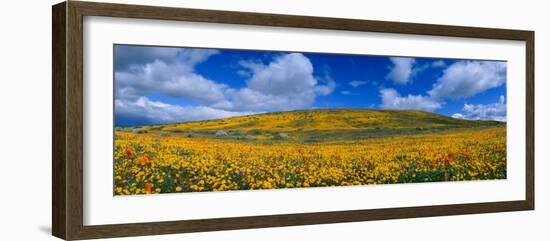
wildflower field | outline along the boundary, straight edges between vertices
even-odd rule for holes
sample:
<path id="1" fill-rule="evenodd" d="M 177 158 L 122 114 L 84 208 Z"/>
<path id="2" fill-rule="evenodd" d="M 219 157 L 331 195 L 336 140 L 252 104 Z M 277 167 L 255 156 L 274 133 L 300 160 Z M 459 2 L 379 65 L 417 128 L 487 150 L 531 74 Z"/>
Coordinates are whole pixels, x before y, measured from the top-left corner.
<path id="1" fill-rule="evenodd" d="M 268 114 L 208 121 L 155 126 L 118 128 L 115 132 L 114 157 L 114 195 L 152 194 L 163 193 L 287 188 L 431 182 L 506 179 L 506 124 L 495 122 L 458 120 L 422 112 L 400 111 L 320 111 Z"/>

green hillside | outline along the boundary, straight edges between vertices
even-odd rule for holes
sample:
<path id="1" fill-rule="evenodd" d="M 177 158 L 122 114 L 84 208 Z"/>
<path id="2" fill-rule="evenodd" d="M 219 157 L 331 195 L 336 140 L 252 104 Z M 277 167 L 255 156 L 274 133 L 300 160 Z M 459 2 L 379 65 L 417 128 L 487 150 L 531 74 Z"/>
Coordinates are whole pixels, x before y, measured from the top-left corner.
<path id="1" fill-rule="evenodd" d="M 150 133 L 157 133 L 165 135 L 174 135 L 190 137 L 208 137 L 249 140 L 254 139 L 283 139 L 307 141 L 311 141 L 373 137 L 383 137 L 397 135 L 439 132 L 444 131 L 477 128 L 483 128 L 491 126 L 505 126 L 505 123 L 493 121 L 479 121 L 463 120 L 421 111 L 405 110 L 339 109 L 318 109 L 314 110 L 305 110 L 260 114 L 212 120 L 150 126 L 146 126 L 139 128 Z M 130 127 L 123 130 L 129 131 L 137 127 Z"/>

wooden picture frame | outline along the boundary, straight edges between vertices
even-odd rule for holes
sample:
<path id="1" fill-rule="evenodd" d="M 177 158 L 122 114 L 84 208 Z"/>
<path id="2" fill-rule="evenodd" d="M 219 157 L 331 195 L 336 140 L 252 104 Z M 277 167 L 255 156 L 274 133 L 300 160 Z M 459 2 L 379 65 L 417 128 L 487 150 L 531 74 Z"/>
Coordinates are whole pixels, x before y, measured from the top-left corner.
<path id="1" fill-rule="evenodd" d="M 534 31 L 529 31 L 424 24 L 314 17 L 221 11 L 86 2 L 69 1 L 53 5 L 52 24 L 52 45 L 53 117 L 52 181 L 52 232 L 54 236 L 68 240 L 179 233 L 302 225 L 423 217 L 529 210 L 534 210 Z M 99 16 L 218 23 L 323 29 L 407 34 L 524 41 L 526 45 L 525 53 L 526 63 L 526 113 L 525 200 L 482 203 L 359 210 L 226 218 L 194 220 L 88 226 L 83 224 L 83 68 L 83 16 Z"/>

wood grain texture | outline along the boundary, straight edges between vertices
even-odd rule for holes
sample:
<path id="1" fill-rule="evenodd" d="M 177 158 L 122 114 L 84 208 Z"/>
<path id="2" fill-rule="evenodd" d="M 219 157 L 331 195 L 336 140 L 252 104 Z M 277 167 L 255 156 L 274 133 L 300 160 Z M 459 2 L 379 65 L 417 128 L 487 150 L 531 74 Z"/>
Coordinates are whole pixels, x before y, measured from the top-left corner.
<path id="1" fill-rule="evenodd" d="M 165 234 L 197 232 L 225 230 L 258 228 L 305 225 L 350 222 L 424 217 L 486 213 L 527 210 L 529 208 L 526 202 L 520 201 L 505 202 L 433 206 L 362 210 L 357 210 L 330 212 L 276 215 L 196 220 L 129 224 L 104 225 L 94 226 L 85 226 L 83 231 L 79 234 L 79 238 L 99 238 L 133 236 Z"/>
<path id="2" fill-rule="evenodd" d="M 191 9 L 136 5 L 116 4 L 88 2 L 72 2 L 72 3 L 82 9 L 83 14 L 89 16 L 100 16 L 134 18 L 168 20 L 235 24 L 269 26 L 309 28 L 335 30 L 359 31 L 424 35 L 481 38 L 516 40 L 525 40 L 531 31 L 488 28 L 411 23 L 367 20 L 306 16 L 287 15 L 245 12 Z"/>
<path id="3" fill-rule="evenodd" d="M 65 19 L 66 3 L 60 3 L 52 7 L 52 234 L 57 237 L 64 238 L 66 237 L 66 168 L 66 157 L 65 159 L 66 147 L 65 137 L 66 131 L 65 113 L 66 107 L 66 101 L 65 97 L 66 89 L 66 74 L 65 70 L 66 62 L 66 23 Z"/>
<path id="4" fill-rule="evenodd" d="M 53 108 L 52 195 L 52 229 L 55 236 L 68 240 L 191 232 L 317 224 L 452 215 L 529 210 L 534 209 L 534 32 L 530 31 L 407 23 L 315 17 L 220 11 L 85 2 L 70 1 L 53 6 L 52 24 L 53 28 L 52 55 Z M 83 226 L 83 74 L 83 16 L 100 16 L 217 23 L 306 28 L 422 35 L 447 36 L 473 38 L 517 40 L 526 42 L 526 93 L 527 97 L 526 126 L 526 200 L 483 203 L 362 210 L 242 217 L 127 224 Z"/>
<path id="5" fill-rule="evenodd" d="M 535 68 L 535 32 L 530 32 L 525 40 L 526 42 L 526 161 L 526 201 L 529 205 L 531 210 L 534 210 L 535 206 L 535 163 L 534 159 L 535 151 L 535 86 L 534 78 Z"/>
<path id="6" fill-rule="evenodd" d="M 67 7 L 67 90 L 66 95 L 67 101 L 66 105 L 67 125 L 67 132 L 66 136 L 67 146 L 66 154 L 67 162 L 67 196 L 70 196 L 67 200 L 67 239 L 77 239 L 83 227 L 83 23 L 83 16 L 78 6 L 69 1 Z"/>

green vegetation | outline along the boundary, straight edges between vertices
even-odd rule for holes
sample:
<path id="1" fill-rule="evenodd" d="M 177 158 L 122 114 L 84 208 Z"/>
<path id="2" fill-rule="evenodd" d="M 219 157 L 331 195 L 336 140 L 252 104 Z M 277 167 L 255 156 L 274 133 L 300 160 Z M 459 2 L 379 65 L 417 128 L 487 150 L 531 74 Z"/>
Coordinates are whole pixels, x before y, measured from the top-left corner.
<path id="1" fill-rule="evenodd" d="M 154 134 L 169 134 L 175 136 L 191 138 L 204 138 L 225 139 L 245 141 L 292 141 L 312 143 L 317 142 L 389 137 L 396 136 L 437 133 L 456 130 L 477 129 L 491 127 L 505 126 L 505 123 L 493 121 L 479 121 L 463 120 L 421 111 L 405 110 L 380 110 L 358 109 L 320 109 L 316 110 L 306 110 L 269 113 L 212 120 L 150 126 L 144 126 L 139 129 Z M 131 131 L 137 128 L 128 126 L 124 131 Z"/>

